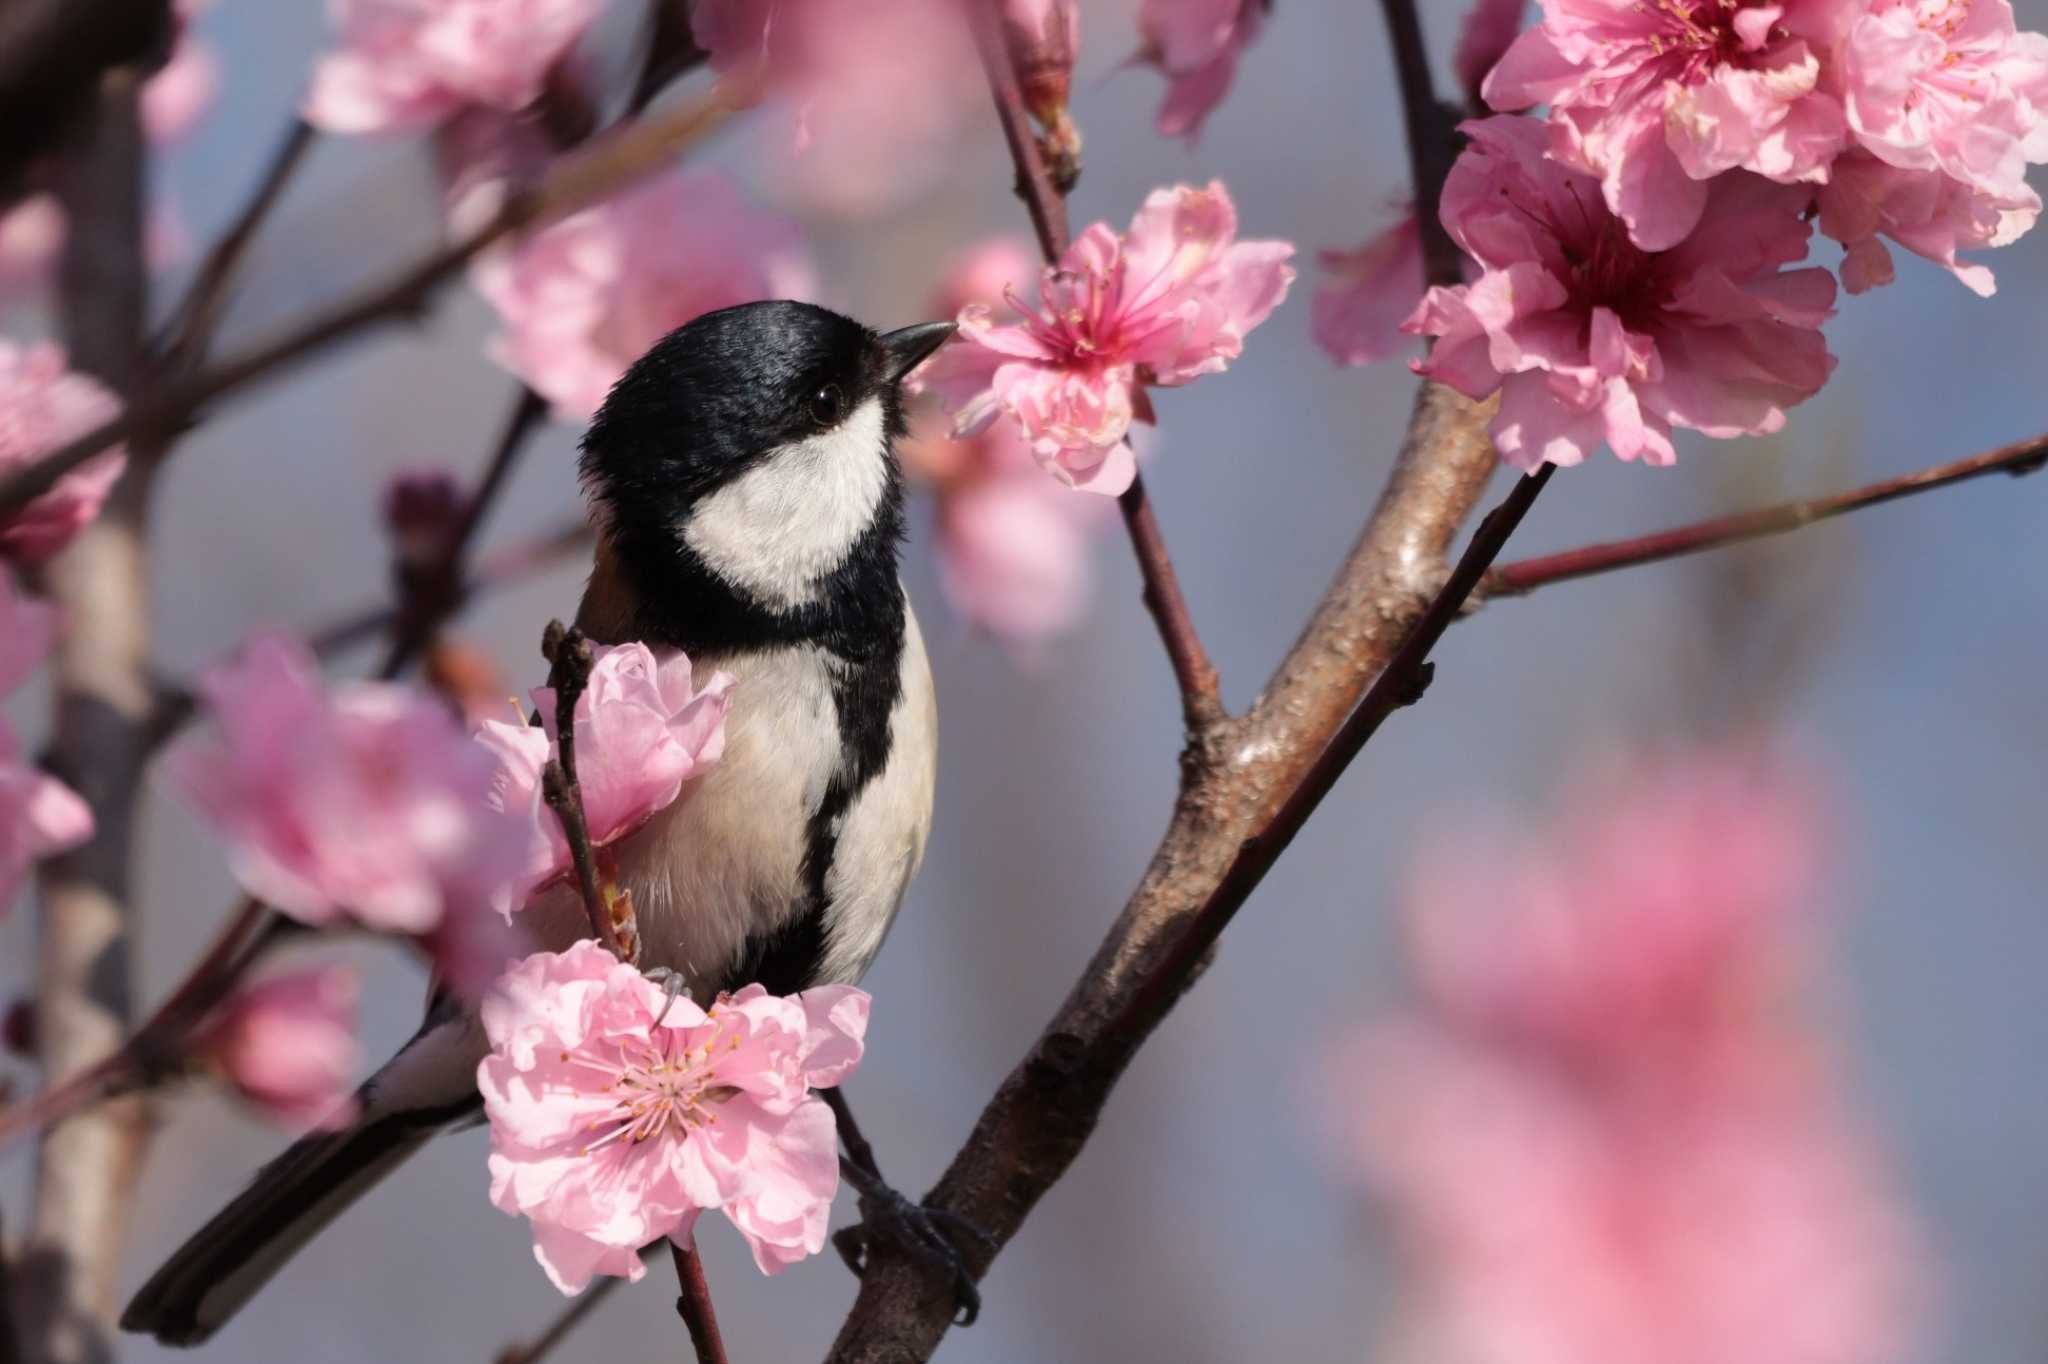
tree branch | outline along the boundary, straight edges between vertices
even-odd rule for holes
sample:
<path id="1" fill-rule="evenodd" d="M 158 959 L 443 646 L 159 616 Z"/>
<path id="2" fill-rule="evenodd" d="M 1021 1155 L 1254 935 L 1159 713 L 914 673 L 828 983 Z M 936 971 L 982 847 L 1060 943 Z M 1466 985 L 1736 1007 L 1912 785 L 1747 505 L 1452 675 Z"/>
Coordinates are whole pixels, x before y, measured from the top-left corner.
<path id="1" fill-rule="evenodd" d="M 0 483 L 0 517 L 12 512 L 50 488 L 59 477 L 115 442 L 140 436 L 164 438 L 188 426 L 207 404 L 261 378 L 267 377 L 373 324 L 410 317 L 477 254 L 506 235 L 538 228 L 639 180 L 717 128 L 729 110 L 724 98 L 715 92 L 621 128 L 553 168 L 532 191 L 510 195 L 489 223 L 452 244 L 434 249 L 407 268 L 300 323 L 130 406 L 117 418 L 72 441 Z"/>
<path id="2" fill-rule="evenodd" d="M 1145 602 L 1158 627 L 1178 684 L 1188 733 L 1196 735 L 1225 717 L 1217 673 L 1203 647 L 1139 475 L 1134 477 L 1131 486 L 1118 500 L 1141 572 Z M 1004 136 L 1017 170 L 1016 192 L 1025 203 L 1046 262 L 1056 263 L 1067 248 L 1069 231 L 1065 199 L 1057 187 L 1030 124 L 1000 16 L 992 0 L 968 6 L 970 22 Z"/>
<path id="3" fill-rule="evenodd" d="M 1126 1014 L 1127 1002 L 1151 978 L 1189 984 L 1195 969 L 1175 959 L 1176 945 L 1204 906 L 1236 895 L 1222 890 L 1244 848 L 1300 800 L 1296 789 L 1323 779 L 1317 764 L 1374 679 L 1392 664 L 1445 585 L 1444 555 L 1497 463 L 1485 429 L 1489 410 L 1435 384 L 1424 384 L 1385 490 L 1332 587 L 1248 714 L 1191 736 L 1174 810 L 1151 864 L 1078 982 L 1030 1051 L 1002 1083 L 924 1205 L 964 1218 L 989 1234 L 990 1243 L 963 1247 L 967 1265 L 978 1277 L 1087 1142 L 1122 1069 L 1158 1018 Z M 828 1358 L 836 1364 L 894 1364 L 927 1359 L 949 1327 L 954 1306 L 950 1286 L 885 1242 L 875 1243 L 858 1298 Z M 1448 140 L 1449 115 L 1432 95 L 1413 105 Z M 1013 155 L 1030 156 L 1012 137 Z M 1412 680 L 1392 694 L 1412 693 Z"/>
<path id="4" fill-rule="evenodd" d="M 1457 154 L 1456 112 L 1439 102 L 1430 72 L 1428 54 L 1414 0 L 1382 0 L 1400 88 L 1418 223 L 1420 229 L 1428 284 L 1453 286 L 1461 280 L 1464 257 L 1442 224 L 1439 210 L 1443 185 Z"/>
<path id="5" fill-rule="evenodd" d="M 1834 495 L 1793 501 L 1715 518 L 1627 540 L 1601 543 L 1505 564 L 1488 572 L 1475 595 L 1485 598 L 1523 595 L 1550 584 L 1714 549 L 1756 538 L 1784 533 L 1857 510 L 1946 487 L 1995 473 L 2018 477 L 2038 472 L 2048 460 L 2048 434 Z"/>
<path id="6" fill-rule="evenodd" d="M 152 668 L 148 526 L 156 451 L 138 443 L 102 514 L 47 566 L 44 584 L 66 623 L 51 669 L 57 704 L 48 764 L 92 807 L 96 831 L 88 844 L 43 865 L 37 1031 L 44 1081 L 57 1086 L 119 1052 L 132 1017 L 133 908 L 128 897 L 137 801 L 155 704 Z M 118 1269 L 149 1125 L 145 1107 L 135 1101 L 96 1107 L 42 1131 L 33 1208 L 19 1280 L 22 1346 L 29 1359 L 64 1364 L 103 1357 L 118 1307 Z M 147 143 L 138 116 L 144 68 L 121 65 L 100 76 L 60 151 L 58 189 L 71 225 L 60 266 L 61 319 L 74 363 L 131 403 L 145 397 Z"/>
<path id="7" fill-rule="evenodd" d="M 628 1280 L 619 1277 L 600 1276 L 581 1294 L 576 1297 L 541 1334 L 526 1344 L 507 1346 L 496 1358 L 493 1364 L 536 1364 L 564 1340 L 573 1329 L 607 1300 L 609 1296 Z"/>
<path id="8" fill-rule="evenodd" d="M 214 243 L 154 348 L 160 376 L 182 378 L 204 361 L 231 295 L 234 279 L 248 251 L 300 167 L 318 134 L 303 118 L 294 118 L 240 212 Z"/>
<path id="9" fill-rule="evenodd" d="M 543 653 L 550 665 L 549 685 L 554 695 L 557 757 L 549 760 L 543 770 L 543 798 L 561 824 L 571 856 L 576 884 L 595 938 L 616 956 L 637 965 L 641 950 L 631 900 L 623 891 L 608 899 L 599 878 L 577 774 L 575 746 L 575 709 L 589 682 L 593 661 L 590 645 L 581 632 L 553 620 L 544 632 Z"/>
<path id="10" fill-rule="evenodd" d="M 698 1364 L 727 1364 L 727 1358 L 715 1315 L 701 1258 L 692 1242 L 687 1246 L 671 1238 L 670 1244 L 680 1288 L 677 1309 L 688 1330 Z"/>

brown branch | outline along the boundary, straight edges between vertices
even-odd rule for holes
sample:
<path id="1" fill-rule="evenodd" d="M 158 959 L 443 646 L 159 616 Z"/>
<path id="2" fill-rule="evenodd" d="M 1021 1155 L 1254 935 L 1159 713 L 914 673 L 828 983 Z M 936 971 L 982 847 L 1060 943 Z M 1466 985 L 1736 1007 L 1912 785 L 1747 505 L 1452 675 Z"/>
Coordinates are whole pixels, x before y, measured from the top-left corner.
<path id="1" fill-rule="evenodd" d="M 1601 543 L 1505 564 L 1487 573 L 1477 595 L 1484 597 L 1519 596 L 1554 583 L 1678 557 L 1794 530 L 1850 512 L 1998 473 L 2018 477 L 2038 472 L 2048 460 L 2048 434 L 1833 495 L 1793 501 L 1715 518 L 1627 540 Z"/>
<path id="2" fill-rule="evenodd" d="M 401 604 L 396 613 L 392 638 L 377 673 L 382 678 L 395 678 L 465 603 L 470 592 L 463 580 L 465 559 L 487 512 L 504 487 L 529 436 L 547 413 L 547 401 L 523 383 L 509 410 L 484 475 L 462 509 L 435 561 L 404 575 Z"/>
<path id="3" fill-rule="evenodd" d="M 161 62 L 169 50 L 175 25 L 168 0 L 104 0 L 86 5 L 73 0 L 13 0 L 0 7 L 0 127 L 8 131 L 0 150 L 0 200 L 10 196 L 15 179 L 29 162 L 49 152 L 79 118 L 86 116 L 104 77 L 124 66 L 136 75 Z"/>
<path id="4" fill-rule="evenodd" d="M 67 624 L 51 667 L 57 706 L 48 763 L 92 808 L 96 831 L 89 843 L 43 865 L 41 877 L 38 1049 L 46 1084 L 61 1085 L 120 1049 L 135 1007 L 130 969 L 135 916 L 129 892 L 137 800 L 154 709 L 148 533 L 155 452 L 138 444 L 102 515 L 46 567 L 45 586 Z M 105 1351 L 118 1307 L 118 1270 L 148 1128 L 144 1106 L 132 1102 L 95 1107 L 43 1130 L 19 1283 L 22 1343 L 30 1360 L 57 1362 L 88 1359 Z M 138 111 L 144 69 L 123 65 L 101 76 L 83 114 L 65 136 L 57 184 L 70 226 L 60 267 L 63 330 L 75 363 L 131 403 L 144 393 L 147 278 L 143 247 L 148 153 Z"/>
<path id="5" fill-rule="evenodd" d="M 581 632 L 552 619 L 544 632 L 543 653 L 550 665 L 549 685 L 555 695 L 556 755 L 543 768 L 543 797 L 560 822 L 570 853 L 577 887 L 595 938 L 622 961 L 638 964 L 639 941 L 630 899 L 622 892 L 608 901 L 599 878 L 577 774 L 575 746 L 575 709 L 589 682 L 593 661 L 590 645 Z"/>
<path id="6" fill-rule="evenodd" d="M 63 475 L 111 444 L 140 436 L 166 437 L 188 426 L 208 403 L 273 374 L 369 326 L 417 315 L 427 299 L 480 252 L 507 234 L 538 228 L 637 181 L 716 129 L 728 110 L 725 98 L 714 92 L 621 128 L 553 168 L 531 191 L 510 195 L 489 223 L 451 244 L 436 248 L 408 267 L 284 331 L 130 406 L 117 418 L 72 441 L 0 483 L 0 515 L 9 514 L 48 489 Z"/>
<path id="7" fill-rule="evenodd" d="M 606 1276 L 598 1278 L 587 1290 L 575 1298 L 542 1333 L 529 1342 L 506 1347 L 495 1359 L 494 1364 L 537 1364 L 558 1345 L 587 1317 L 606 1301 L 627 1279 Z"/>
<path id="8" fill-rule="evenodd" d="M 280 201 L 318 135 L 302 118 L 294 118 L 240 212 L 214 243 L 155 346 L 159 376 L 182 378 L 203 362 L 230 299 L 235 277 L 258 233 Z"/>
<path id="9" fill-rule="evenodd" d="M 1086 1144 L 1121 1070 L 1158 1018 L 1124 1017 L 1125 1004 L 1147 979 L 1169 979 L 1183 989 L 1195 972 L 1182 964 L 1162 975 L 1189 925 L 1230 877 L 1246 841 L 1264 833 L 1317 774 L 1317 763 L 1376 677 L 1389 667 L 1444 587 L 1444 555 L 1498 462 L 1485 429 L 1489 410 L 1435 384 L 1424 384 L 1386 488 L 1331 588 L 1249 712 L 1190 737 L 1174 810 L 1149 867 L 1078 982 L 1025 1058 L 1006 1077 L 924 1205 L 979 1226 L 991 1240 L 963 1247 L 963 1260 L 977 1279 Z M 949 1284 L 884 1240 L 872 1243 L 860 1293 L 828 1357 L 835 1364 L 892 1364 L 927 1359 L 949 1328 L 955 1303 Z M 1448 141 L 1448 115 L 1432 97 L 1416 106 Z M 1030 156 L 1012 137 L 1013 154 Z"/>
<path id="10" fill-rule="evenodd" d="M 1443 185 L 1457 154 L 1456 112 L 1441 104 L 1433 86 L 1428 54 L 1414 0 L 1382 0 L 1397 73 L 1427 279 L 1431 285 L 1455 285 L 1461 280 L 1464 256 L 1443 226 L 1439 210 Z"/>
<path id="11" fill-rule="evenodd" d="M 178 1069 L 185 1037 L 224 999 L 255 962 L 290 930 L 290 923 L 254 900 L 246 900 L 224 925 L 212 944 L 163 1003 L 116 1050 L 92 1066 L 0 1112 L 0 1151 L 28 1132 L 65 1119 L 111 1097 L 149 1088 Z"/>
<path id="12" fill-rule="evenodd" d="M 671 1238 L 670 1243 L 680 1289 L 677 1301 L 677 1310 L 688 1330 L 698 1364 L 727 1364 L 727 1357 L 718 1326 L 701 1258 L 692 1241 L 688 1246 Z"/>
<path id="13" fill-rule="evenodd" d="M 1143 598 L 1159 629 L 1179 687 L 1187 732 L 1197 734 L 1225 718 L 1217 673 L 1204 649 L 1140 478 L 1136 475 L 1119 502 L 1144 583 Z M 1065 201 L 1030 124 L 998 7 L 990 0 L 969 6 L 970 23 L 1006 141 L 1017 170 L 1016 192 L 1024 200 L 1046 262 L 1056 264 L 1068 245 L 1069 228 Z"/>

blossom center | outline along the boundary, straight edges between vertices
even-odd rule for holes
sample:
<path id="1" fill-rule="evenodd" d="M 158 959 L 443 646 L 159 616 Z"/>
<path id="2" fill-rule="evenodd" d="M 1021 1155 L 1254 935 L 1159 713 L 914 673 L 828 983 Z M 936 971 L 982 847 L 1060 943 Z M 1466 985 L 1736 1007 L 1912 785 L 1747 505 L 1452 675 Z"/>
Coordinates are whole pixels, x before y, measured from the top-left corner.
<path id="1" fill-rule="evenodd" d="M 1648 41 L 1655 57 L 1669 59 L 1665 75 L 1687 85 L 1699 82 L 1718 66 L 1740 64 L 1766 46 L 1756 20 L 1743 21 L 1744 12 L 1765 9 L 1768 0 L 1642 0 L 1636 10 L 1655 24 Z M 1766 25 L 1770 36 L 1781 36 L 1782 31 L 1774 24 Z"/>
<path id="2" fill-rule="evenodd" d="M 603 1090 L 614 1097 L 613 1108 L 585 1124 L 585 1134 L 600 1134 L 578 1152 L 585 1156 L 618 1140 L 634 1145 L 668 1134 L 680 1140 L 694 1130 L 718 1123 L 715 1107 L 733 1095 L 732 1088 L 714 1084 L 711 1069 L 712 1042 L 697 1049 L 674 1050 L 681 1033 L 671 1033 L 667 1039 L 629 1039 L 619 1042 L 617 1062 L 607 1065 L 565 1053 L 562 1059 L 598 1068 L 609 1077 Z"/>
<path id="3" fill-rule="evenodd" d="M 1633 329 L 1642 330 L 1666 300 L 1665 281 L 1653 257 L 1630 240 L 1624 227 L 1616 220 L 1599 221 L 1591 232 L 1576 240 L 1562 236 L 1560 244 L 1568 271 L 1565 281 L 1575 305 L 1590 318 L 1593 311 L 1604 306 Z"/>

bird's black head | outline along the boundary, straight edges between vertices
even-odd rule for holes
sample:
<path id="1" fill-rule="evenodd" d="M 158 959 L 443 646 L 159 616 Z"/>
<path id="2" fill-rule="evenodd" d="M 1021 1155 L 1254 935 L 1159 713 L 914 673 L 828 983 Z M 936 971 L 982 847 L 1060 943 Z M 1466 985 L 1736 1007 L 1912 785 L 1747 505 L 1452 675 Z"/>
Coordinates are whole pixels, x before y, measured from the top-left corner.
<path id="1" fill-rule="evenodd" d="M 789 301 L 767 301 L 710 312 L 669 334 L 631 367 L 613 388 L 584 438 L 581 469 L 607 541 L 643 603 L 664 594 L 723 590 L 742 608 L 773 614 L 815 610 L 840 591 L 868 589 L 865 579 L 882 570 L 894 591 L 895 550 L 902 531 L 901 480 L 892 444 L 903 428 L 898 389 L 903 377 L 952 333 L 951 323 L 924 324 L 881 336 L 826 308 Z"/>

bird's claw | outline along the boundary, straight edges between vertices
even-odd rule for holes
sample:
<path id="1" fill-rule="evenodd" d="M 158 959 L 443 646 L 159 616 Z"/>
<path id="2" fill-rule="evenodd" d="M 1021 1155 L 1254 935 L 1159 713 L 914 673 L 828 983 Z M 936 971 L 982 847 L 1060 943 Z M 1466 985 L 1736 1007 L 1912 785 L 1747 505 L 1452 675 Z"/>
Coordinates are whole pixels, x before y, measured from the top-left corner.
<path id="1" fill-rule="evenodd" d="M 888 1240 L 925 1265 L 947 1276 L 957 1309 L 956 1324 L 970 1327 L 978 1317 L 982 1301 L 974 1278 L 961 1251 L 961 1243 L 972 1241 L 992 1253 L 997 1248 L 994 1237 L 970 1220 L 947 1209 L 916 1204 L 879 1179 L 847 1163 L 845 1172 L 858 1191 L 863 1222 L 836 1232 L 832 1243 L 854 1276 L 865 1277 L 867 1246 L 877 1238 Z"/>

